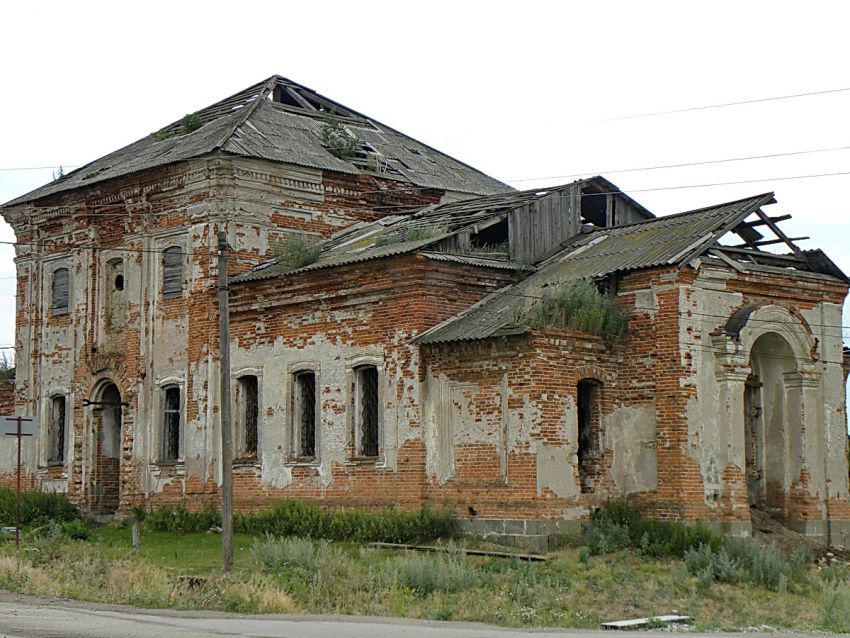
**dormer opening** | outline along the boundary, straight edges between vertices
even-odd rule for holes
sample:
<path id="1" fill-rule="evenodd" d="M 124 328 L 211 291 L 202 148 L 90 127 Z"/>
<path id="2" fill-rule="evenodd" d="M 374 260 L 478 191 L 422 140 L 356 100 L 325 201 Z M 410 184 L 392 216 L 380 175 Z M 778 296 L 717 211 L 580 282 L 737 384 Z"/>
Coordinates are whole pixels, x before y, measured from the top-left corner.
<path id="1" fill-rule="evenodd" d="M 592 224 L 597 227 L 605 227 L 609 226 L 607 207 L 610 196 L 608 193 L 600 192 L 585 188 L 584 187 L 581 191 L 580 203 L 582 223 L 587 223 Z M 613 207 L 613 197 L 612 202 Z"/>
<path id="2" fill-rule="evenodd" d="M 509 253 L 509 228 L 507 216 L 494 223 L 470 235 L 470 245 L 473 251 L 478 252 L 484 252 Z"/>

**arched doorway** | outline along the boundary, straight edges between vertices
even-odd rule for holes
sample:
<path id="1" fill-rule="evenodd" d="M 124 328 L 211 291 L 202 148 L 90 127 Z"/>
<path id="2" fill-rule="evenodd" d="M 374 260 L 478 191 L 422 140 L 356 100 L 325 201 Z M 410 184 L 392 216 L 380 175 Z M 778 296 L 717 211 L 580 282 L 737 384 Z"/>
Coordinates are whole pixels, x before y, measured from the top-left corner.
<path id="1" fill-rule="evenodd" d="M 750 505 L 763 510 L 773 518 L 784 520 L 788 513 L 789 471 L 791 451 L 802 436 L 800 417 L 789 405 L 791 390 L 788 386 L 788 379 L 796 370 L 796 362 L 792 348 L 780 334 L 769 332 L 758 337 L 750 351 L 750 365 L 751 373 L 746 381 L 744 393 L 744 418 L 745 452 L 748 498 Z"/>
<path id="2" fill-rule="evenodd" d="M 122 401 L 120 392 L 113 382 L 105 382 L 96 394 L 96 399 L 92 401 L 94 433 L 93 444 L 93 465 L 91 495 L 92 509 L 95 514 L 114 514 L 119 506 L 122 415 Z"/>

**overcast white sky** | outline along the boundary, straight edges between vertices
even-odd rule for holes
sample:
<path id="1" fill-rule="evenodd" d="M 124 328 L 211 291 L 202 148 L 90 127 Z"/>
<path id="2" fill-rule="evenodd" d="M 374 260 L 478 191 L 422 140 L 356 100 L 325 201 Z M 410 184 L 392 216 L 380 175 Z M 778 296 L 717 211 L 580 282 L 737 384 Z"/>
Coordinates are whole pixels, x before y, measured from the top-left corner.
<path id="1" fill-rule="evenodd" d="M 0 59 L 0 203 L 49 181 L 53 170 L 6 170 L 30 167 L 78 166 L 127 144 L 183 116 L 278 72 L 522 189 L 571 181 L 575 174 L 602 173 L 659 215 L 773 190 L 780 202 L 768 211 L 795 215 L 782 226 L 790 234 L 812 236 L 803 246 L 822 248 L 850 274 L 850 175 L 800 179 L 783 177 L 850 171 L 850 149 L 683 168 L 617 173 L 621 169 L 850 146 L 850 91 L 654 117 L 610 120 L 618 116 L 850 87 L 850 2 L 533 2 L 268 2 L 17 2 L 4 4 Z M 14 343 L 14 268 L 12 247 L 0 245 L 0 347 Z M 764 181 L 719 187 L 671 188 L 690 185 L 747 180 Z M 0 221 L 0 240 L 14 240 L 12 230 Z"/>

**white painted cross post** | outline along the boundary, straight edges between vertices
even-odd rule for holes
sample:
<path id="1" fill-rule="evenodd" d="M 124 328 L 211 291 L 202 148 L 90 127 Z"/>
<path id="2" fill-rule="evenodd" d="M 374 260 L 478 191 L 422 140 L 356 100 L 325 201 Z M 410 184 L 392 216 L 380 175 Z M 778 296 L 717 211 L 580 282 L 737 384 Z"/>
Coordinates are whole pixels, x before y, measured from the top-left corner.
<path id="1" fill-rule="evenodd" d="M 0 418 L 0 434 L 7 436 L 15 436 L 17 439 L 17 473 L 16 496 L 16 525 L 15 529 L 16 545 L 16 552 L 19 552 L 20 542 L 20 511 L 21 467 L 21 443 L 22 437 L 33 437 L 37 434 L 38 424 L 36 417 L 22 416 L 4 416 Z"/>

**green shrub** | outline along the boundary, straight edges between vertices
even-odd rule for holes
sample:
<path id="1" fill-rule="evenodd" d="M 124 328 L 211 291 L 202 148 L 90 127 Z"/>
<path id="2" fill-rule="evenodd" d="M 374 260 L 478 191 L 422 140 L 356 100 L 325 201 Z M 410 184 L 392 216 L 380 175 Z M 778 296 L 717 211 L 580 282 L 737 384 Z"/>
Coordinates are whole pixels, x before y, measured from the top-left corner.
<path id="1" fill-rule="evenodd" d="M 313 236 L 309 236 L 304 233 L 289 234 L 274 250 L 274 255 L 277 260 L 284 265 L 292 269 L 297 269 L 307 266 L 316 262 L 320 256 L 322 248 L 321 239 Z"/>
<path id="2" fill-rule="evenodd" d="M 81 519 L 74 519 L 66 521 L 61 521 L 51 520 L 42 525 L 31 530 L 31 534 L 33 538 L 55 539 L 68 538 L 74 540 L 89 540 L 93 534 L 91 530 Z"/>
<path id="3" fill-rule="evenodd" d="M 335 156 L 341 159 L 353 157 L 360 151 L 360 142 L 350 134 L 339 120 L 334 113 L 330 113 L 325 116 L 324 121 L 319 130 L 319 135 L 322 146 Z"/>
<path id="4" fill-rule="evenodd" d="M 188 134 L 202 127 L 203 123 L 200 115 L 196 113 L 186 114 L 182 120 L 181 125 L 181 130 L 183 134 Z"/>
<path id="5" fill-rule="evenodd" d="M 733 583 L 745 580 L 755 585 L 775 591 L 786 591 L 790 583 L 803 583 L 807 577 L 808 566 L 811 562 L 811 553 L 804 549 L 795 551 L 791 556 L 786 556 L 776 549 L 763 546 L 751 539 L 726 539 L 722 548 L 713 548 L 707 545 L 688 551 L 685 556 L 685 565 L 689 572 L 702 580 L 709 573 L 712 580 Z"/>
<path id="6" fill-rule="evenodd" d="M 21 491 L 20 518 L 22 527 L 37 526 L 43 525 L 51 521 L 68 521 L 81 518 L 78 509 L 61 493 L 35 491 Z M 16 519 L 16 496 L 14 490 L 7 488 L 0 488 L 0 526 L 14 526 Z"/>
<path id="7" fill-rule="evenodd" d="M 266 537 L 263 541 L 256 540 L 251 549 L 251 558 L 269 572 L 276 572 L 286 567 L 293 567 L 302 569 L 309 572 L 314 572 L 318 569 L 320 562 L 337 553 L 329 548 L 327 541 L 321 541 L 317 544 L 308 539 L 295 537 L 281 538 Z"/>
<path id="8" fill-rule="evenodd" d="M 823 630 L 836 633 L 845 633 L 850 631 L 850 588 L 846 584 L 824 587 L 821 596 L 821 617 L 820 626 Z"/>
<path id="9" fill-rule="evenodd" d="M 435 592 L 454 592 L 473 588 L 479 585 L 482 579 L 482 573 L 461 552 L 450 552 L 443 554 L 432 555 L 407 553 L 392 560 L 384 567 L 388 586 L 397 585 L 407 588 L 422 596 Z"/>
<path id="10" fill-rule="evenodd" d="M 375 513 L 354 509 L 326 512 L 315 504 L 298 501 L 282 501 L 273 507 L 248 514 L 237 513 L 234 518 L 234 529 L 245 533 L 270 535 L 358 542 L 396 542 L 401 543 L 416 542 L 451 536 L 456 533 L 457 522 L 448 512 L 435 512 L 427 508 L 414 512 L 410 512 L 388 509 Z"/>
<path id="11" fill-rule="evenodd" d="M 623 501 L 613 501 L 595 513 L 583 536 L 583 540 L 591 554 L 606 553 L 627 548 L 639 549 L 645 555 L 656 557 L 671 556 L 684 557 L 688 550 L 707 545 L 714 549 L 719 549 L 722 542 L 720 537 L 702 523 L 687 525 L 682 523 L 644 519 L 639 512 Z"/>
<path id="12" fill-rule="evenodd" d="M 628 314 L 611 297 L 600 292 L 593 279 L 585 278 L 563 283 L 527 309 L 519 313 L 515 319 L 518 324 L 533 328 L 558 327 L 573 329 L 599 336 L 610 342 L 618 342 L 625 336 L 628 326 Z"/>
<path id="13" fill-rule="evenodd" d="M 145 529 L 153 531 L 166 531 L 179 534 L 194 532 L 204 532 L 213 527 L 220 526 L 221 522 L 220 514 L 211 508 L 206 508 L 197 512 L 191 512 L 182 504 L 175 508 L 155 508 L 146 514 L 142 524 Z"/>

